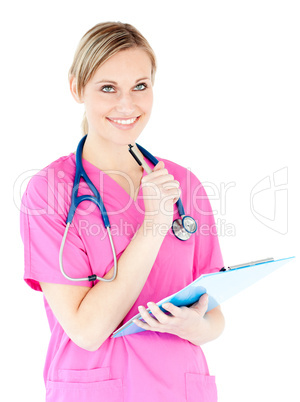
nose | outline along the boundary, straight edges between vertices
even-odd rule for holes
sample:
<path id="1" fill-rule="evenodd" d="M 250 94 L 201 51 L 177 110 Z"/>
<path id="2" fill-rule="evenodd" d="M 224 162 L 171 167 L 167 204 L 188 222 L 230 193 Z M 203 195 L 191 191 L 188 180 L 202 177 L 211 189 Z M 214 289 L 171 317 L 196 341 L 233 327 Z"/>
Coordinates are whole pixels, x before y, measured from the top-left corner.
<path id="1" fill-rule="evenodd" d="M 132 95 L 129 93 L 123 94 L 121 94 L 119 98 L 115 108 L 117 112 L 125 116 L 131 116 L 133 113 L 135 109 L 135 105 L 133 101 Z"/>

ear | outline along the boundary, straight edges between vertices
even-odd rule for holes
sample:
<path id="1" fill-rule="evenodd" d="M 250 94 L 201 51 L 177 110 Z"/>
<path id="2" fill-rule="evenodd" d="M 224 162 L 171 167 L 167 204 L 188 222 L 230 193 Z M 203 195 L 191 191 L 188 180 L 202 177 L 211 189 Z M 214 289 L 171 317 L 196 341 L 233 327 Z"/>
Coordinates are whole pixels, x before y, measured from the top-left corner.
<path id="1" fill-rule="evenodd" d="M 83 101 L 77 92 L 77 87 L 76 80 L 75 76 L 71 76 L 69 80 L 70 90 L 73 97 L 77 103 L 83 103 Z"/>

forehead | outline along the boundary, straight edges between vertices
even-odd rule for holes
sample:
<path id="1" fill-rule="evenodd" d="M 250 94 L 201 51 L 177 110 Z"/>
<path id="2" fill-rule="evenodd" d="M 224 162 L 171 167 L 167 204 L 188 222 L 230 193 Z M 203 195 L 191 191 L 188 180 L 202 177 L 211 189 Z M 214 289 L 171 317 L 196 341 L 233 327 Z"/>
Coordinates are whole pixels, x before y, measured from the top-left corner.
<path id="1" fill-rule="evenodd" d="M 143 78 L 147 77 L 151 80 L 151 71 L 152 67 L 150 58 L 147 53 L 143 50 L 138 48 L 130 49 L 123 50 L 119 52 L 111 57 L 102 65 L 97 69 L 94 75 L 93 80 L 94 82 L 100 80 L 112 80 L 117 82 L 121 80 L 127 79 L 127 80 Z"/>

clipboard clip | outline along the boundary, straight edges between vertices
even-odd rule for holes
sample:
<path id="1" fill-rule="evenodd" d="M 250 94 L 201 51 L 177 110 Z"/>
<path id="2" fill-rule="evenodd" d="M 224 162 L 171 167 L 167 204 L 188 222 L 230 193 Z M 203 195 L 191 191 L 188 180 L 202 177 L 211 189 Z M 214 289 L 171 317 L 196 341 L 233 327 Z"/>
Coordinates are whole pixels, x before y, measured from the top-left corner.
<path id="1" fill-rule="evenodd" d="M 246 263 L 235 265 L 227 267 L 224 267 L 220 269 L 220 272 L 228 271 L 240 268 L 249 267 L 247 266 L 252 266 L 265 263 L 274 261 L 274 258 L 265 258 L 267 259 L 263 259 Z"/>

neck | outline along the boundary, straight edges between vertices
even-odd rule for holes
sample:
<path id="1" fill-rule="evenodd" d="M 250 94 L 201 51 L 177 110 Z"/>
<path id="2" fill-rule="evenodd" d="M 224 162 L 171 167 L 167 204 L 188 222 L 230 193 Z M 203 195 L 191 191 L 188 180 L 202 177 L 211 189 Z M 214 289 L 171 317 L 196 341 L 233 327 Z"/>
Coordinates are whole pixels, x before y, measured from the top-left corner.
<path id="1" fill-rule="evenodd" d="M 82 155 L 82 158 L 86 160 L 95 166 L 99 169 L 103 171 L 115 170 L 116 171 L 121 171 L 128 174 L 133 174 L 143 171 L 142 167 L 138 165 L 128 150 L 128 145 L 116 144 L 99 137 L 96 138 L 88 135 L 85 142 Z"/>

